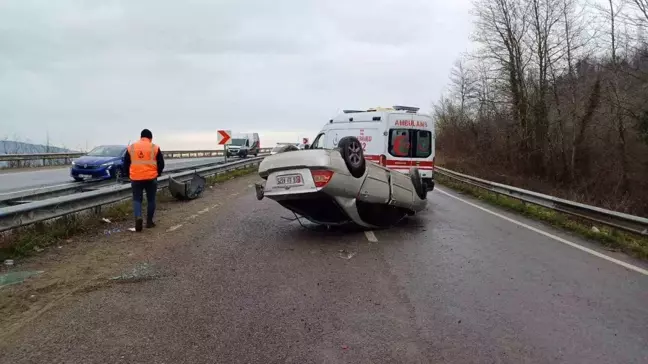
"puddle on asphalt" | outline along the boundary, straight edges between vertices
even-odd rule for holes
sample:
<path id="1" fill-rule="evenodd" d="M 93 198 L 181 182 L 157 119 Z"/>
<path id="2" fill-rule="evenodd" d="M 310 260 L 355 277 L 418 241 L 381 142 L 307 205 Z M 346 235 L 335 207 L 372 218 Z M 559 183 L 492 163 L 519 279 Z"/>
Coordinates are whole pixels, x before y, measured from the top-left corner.
<path id="1" fill-rule="evenodd" d="M 17 271 L 15 272 L 11 272 L 0 275 L 0 288 L 4 287 L 9 285 L 22 283 L 26 279 L 33 276 L 43 273 L 45 271 Z"/>

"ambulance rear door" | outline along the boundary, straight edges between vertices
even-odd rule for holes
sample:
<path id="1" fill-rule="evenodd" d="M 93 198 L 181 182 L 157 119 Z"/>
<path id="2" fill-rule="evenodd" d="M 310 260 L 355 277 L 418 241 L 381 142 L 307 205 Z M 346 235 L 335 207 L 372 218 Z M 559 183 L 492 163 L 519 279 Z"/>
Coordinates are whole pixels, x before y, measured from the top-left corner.
<path id="1" fill-rule="evenodd" d="M 390 113 L 388 118 L 386 167 L 406 174 L 412 166 L 419 168 L 422 178 L 427 179 L 432 177 L 433 170 L 434 150 L 433 121 L 429 116 L 411 113 Z"/>

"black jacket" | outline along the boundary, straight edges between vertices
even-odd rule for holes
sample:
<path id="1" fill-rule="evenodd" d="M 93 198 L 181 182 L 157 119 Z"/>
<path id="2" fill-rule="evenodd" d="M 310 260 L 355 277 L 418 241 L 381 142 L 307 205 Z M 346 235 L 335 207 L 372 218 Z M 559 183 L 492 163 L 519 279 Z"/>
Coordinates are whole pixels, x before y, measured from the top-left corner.
<path id="1" fill-rule="evenodd" d="M 158 152 L 156 156 L 157 168 L 158 176 L 161 176 L 165 166 L 163 154 L 161 150 L 158 145 Z M 130 152 L 129 154 L 128 149 L 124 156 L 123 165 L 123 173 L 125 176 L 129 176 L 131 161 Z"/>

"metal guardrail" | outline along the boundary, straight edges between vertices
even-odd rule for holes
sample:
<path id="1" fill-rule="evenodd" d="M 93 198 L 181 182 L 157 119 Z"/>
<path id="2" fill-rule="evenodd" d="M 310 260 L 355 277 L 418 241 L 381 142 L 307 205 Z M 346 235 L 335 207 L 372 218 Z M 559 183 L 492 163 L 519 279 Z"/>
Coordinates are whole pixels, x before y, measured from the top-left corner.
<path id="1" fill-rule="evenodd" d="M 97 190 L 58 197 L 4 208 L 0 208 L 0 232 L 11 230 L 20 227 L 95 208 L 114 203 L 130 198 L 132 194 L 130 185 L 116 185 Z M 196 173 L 204 177 L 211 176 L 242 168 L 259 164 L 264 157 L 254 157 L 218 165 L 205 167 L 169 175 L 165 175 L 158 178 L 158 189 L 168 188 L 168 181 L 170 177 L 180 181 L 187 181 Z"/>
<path id="2" fill-rule="evenodd" d="M 125 181 L 113 180 L 104 181 L 95 181 L 71 182 L 64 184 L 59 184 L 51 186 L 46 186 L 12 192 L 4 193 L 0 193 L 0 208 L 4 205 L 15 205 L 67 195 L 75 193 L 89 192 L 112 185 L 120 184 Z M 217 162 L 209 162 L 188 166 L 172 167 L 164 170 L 163 175 L 176 173 L 187 170 L 193 170 L 210 166 L 213 166 L 224 163 L 222 160 Z"/>
<path id="3" fill-rule="evenodd" d="M 441 167 L 435 166 L 435 172 L 450 178 L 494 193 L 504 195 L 525 202 L 530 203 L 567 214 L 622 230 L 646 236 L 648 236 L 648 219 L 646 218 L 618 212 L 555 197 L 511 186 L 485 180 L 457 172 Z"/>
<path id="4" fill-rule="evenodd" d="M 49 153 L 27 154 L 0 154 L 0 162 L 15 161 L 42 160 L 55 160 L 60 159 L 65 160 L 68 164 L 71 160 L 85 155 L 86 153 L 75 152 L 77 153 Z M 224 150 L 196 150 L 174 151 L 170 151 L 162 150 L 165 159 L 196 158 L 211 157 L 224 156 Z M 273 149 L 271 148 L 261 148 L 258 154 L 268 153 Z"/>

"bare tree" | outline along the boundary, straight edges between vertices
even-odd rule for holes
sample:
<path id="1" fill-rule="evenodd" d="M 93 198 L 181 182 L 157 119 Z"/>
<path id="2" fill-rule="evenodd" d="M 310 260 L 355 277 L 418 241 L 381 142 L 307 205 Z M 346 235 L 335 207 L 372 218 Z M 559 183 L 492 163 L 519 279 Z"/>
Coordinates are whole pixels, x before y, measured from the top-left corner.
<path id="1" fill-rule="evenodd" d="M 459 100 L 459 122 L 463 124 L 471 124 L 470 118 L 471 106 L 475 99 L 475 81 L 476 83 L 474 72 L 470 67 L 465 58 L 460 58 L 455 63 L 450 76 L 452 96 Z"/>
<path id="2" fill-rule="evenodd" d="M 526 69 L 531 57 L 525 46 L 524 41 L 529 28 L 528 13 L 528 5 L 522 0 L 482 0 L 476 4 L 476 14 L 478 18 L 476 25 L 476 33 L 475 40 L 483 46 L 481 55 L 484 59 L 495 62 L 499 65 L 501 73 L 508 83 L 508 93 L 510 100 L 510 107 L 511 113 L 519 128 L 518 143 L 518 150 L 523 160 L 528 160 L 531 149 L 532 134 L 529 119 L 529 105 L 528 90 L 525 81 Z"/>
<path id="3" fill-rule="evenodd" d="M 557 26 L 561 18 L 558 0 L 530 0 L 530 21 L 531 25 L 530 40 L 530 48 L 534 50 L 535 75 L 537 79 L 534 88 L 534 94 L 533 147 L 531 155 L 531 163 L 537 167 L 540 173 L 544 172 L 545 156 L 545 151 L 547 147 L 549 126 L 547 98 L 549 91 L 549 74 L 563 40 L 555 34 Z"/>

